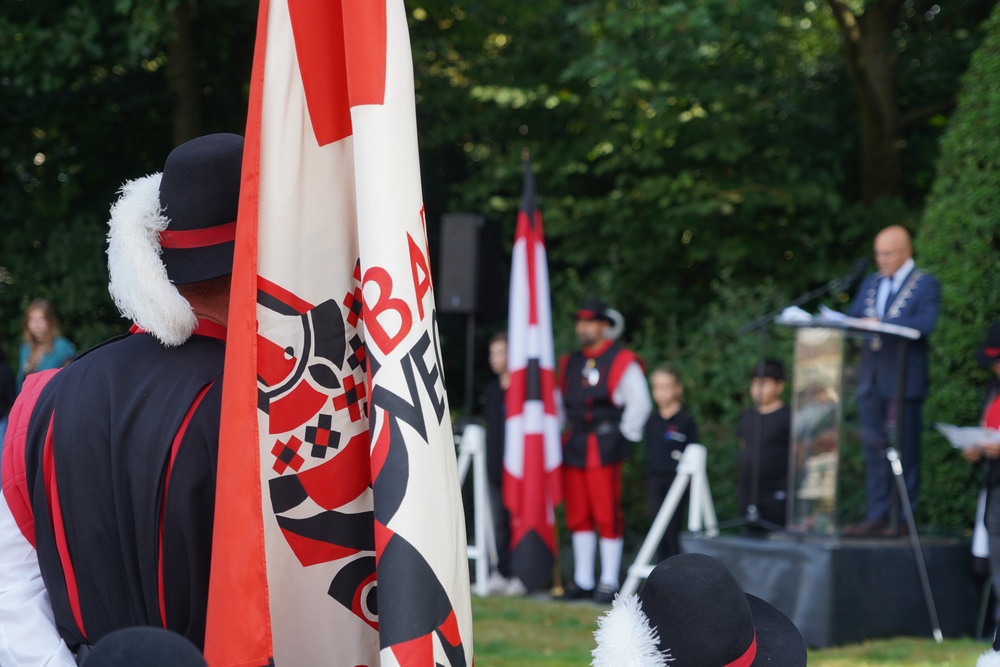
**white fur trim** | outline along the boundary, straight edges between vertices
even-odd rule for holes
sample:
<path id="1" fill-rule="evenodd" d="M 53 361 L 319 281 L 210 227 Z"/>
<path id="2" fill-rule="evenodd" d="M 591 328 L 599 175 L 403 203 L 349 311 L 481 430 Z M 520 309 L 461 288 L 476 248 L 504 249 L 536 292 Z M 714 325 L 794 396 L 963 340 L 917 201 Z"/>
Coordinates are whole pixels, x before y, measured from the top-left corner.
<path id="1" fill-rule="evenodd" d="M 1000 653 L 992 650 L 985 653 L 977 659 L 976 667 L 1000 667 Z"/>
<path id="2" fill-rule="evenodd" d="M 162 215 L 158 194 L 161 173 L 126 182 L 119 191 L 121 196 L 111 209 L 108 238 L 109 291 L 121 313 L 169 347 L 180 345 L 188 339 L 197 325 L 197 319 L 188 301 L 182 297 L 170 281 L 160 257 L 159 233 L 167 227 L 168 219 Z"/>
<path id="3" fill-rule="evenodd" d="M 610 610 L 598 620 L 598 628 L 594 634 L 598 646 L 592 652 L 592 667 L 666 667 L 669 657 L 658 650 L 659 637 L 657 631 L 650 626 L 648 619 L 642 610 L 637 596 L 633 594 L 626 597 L 617 596 Z"/>

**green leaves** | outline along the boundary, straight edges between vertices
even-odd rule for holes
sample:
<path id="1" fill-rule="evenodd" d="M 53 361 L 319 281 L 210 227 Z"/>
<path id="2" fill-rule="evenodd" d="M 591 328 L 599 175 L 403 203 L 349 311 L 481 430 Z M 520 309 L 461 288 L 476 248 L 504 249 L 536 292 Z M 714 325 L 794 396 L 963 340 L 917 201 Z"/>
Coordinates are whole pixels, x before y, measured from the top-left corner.
<path id="1" fill-rule="evenodd" d="M 985 384 L 991 373 L 976 364 L 972 355 L 982 344 L 988 324 L 1000 317 L 1000 259 L 998 211 L 1000 207 L 1000 91 L 996 84 L 1000 71 L 1000 5 L 983 27 L 985 38 L 972 57 L 954 113 L 942 141 L 936 179 L 931 190 L 917 240 L 920 259 L 942 282 L 942 314 L 933 337 L 931 368 L 934 390 L 928 398 L 926 412 L 933 420 L 961 424 L 978 424 Z M 925 437 L 925 450 L 931 453 L 925 468 L 933 496 L 943 500 L 931 508 L 931 519 L 937 523 L 967 522 L 972 514 L 979 477 L 935 432 Z"/>
<path id="2" fill-rule="evenodd" d="M 123 326 L 107 294 L 104 248 L 107 214 L 117 189 L 126 180 L 159 170 L 172 142 L 172 97 L 165 74 L 170 66 L 164 49 L 172 34 L 169 11 L 183 0 L 123 0 L 111 3 L 85 0 L 58 3 L 48 0 L 7 2 L 0 18 L 0 202 L 0 305 L 6 317 L 0 341 L 10 353 L 20 336 L 20 313 L 30 299 L 46 295 L 58 306 L 66 330 L 82 350 Z M 217 0 L 199 4 L 199 72 L 203 88 L 206 131 L 243 131 L 255 15 L 253 4 L 237 0 Z"/>

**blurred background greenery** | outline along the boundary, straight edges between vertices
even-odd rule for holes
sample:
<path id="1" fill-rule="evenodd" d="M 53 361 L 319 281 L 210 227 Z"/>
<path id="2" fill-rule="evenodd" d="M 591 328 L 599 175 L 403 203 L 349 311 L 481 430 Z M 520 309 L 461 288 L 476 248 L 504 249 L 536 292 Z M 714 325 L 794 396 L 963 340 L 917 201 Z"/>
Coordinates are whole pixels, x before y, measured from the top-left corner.
<path id="1" fill-rule="evenodd" d="M 685 3 L 644 0 L 408 0 L 431 259 L 438 257 L 440 215 L 458 211 L 479 213 L 497 228 L 495 262 L 483 269 L 499 287 L 477 314 L 475 398 L 487 376 L 486 339 L 505 322 L 504 284 L 521 184 L 521 150 L 532 155 L 548 242 L 557 353 L 574 347 L 570 314 L 585 295 L 600 295 L 627 317 L 625 341 L 651 366 L 668 361 L 680 369 L 709 454 L 710 476 L 720 519 L 735 516 L 736 416 L 746 404 L 746 372 L 759 352 L 757 336 L 737 334 L 742 327 L 846 271 L 869 252 L 873 235 L 887 223 L 903 223 L 914 233 L 917 262 L 942 279 L 945 307 L 932 343 L 932 392 L 925 411 L 926 422 L 976 423 L 985 373 L 970 360 L 989 322 L 1000 315 L 997 256 L 1000 63 L 996 0 L 693 0 Z M 0 14 L 0 346 L 12 357 L 20 336 L 23 307 L 40 295 L 55 301 L 69 337 L 83 350 L 125 327 L 107 296 L 104 239 L 108 208 L 123 181 L 159 170 L 172 145 L 213 130 L 243 133 L 257 8 L 251 0 L 9 0 Z M 960 533 L 970 527 L 978 476 L 930 429 L 924 435 L 922 524 Z M 440 323 L 450 402 L 456 420 L 479 412 L 478 399 L 464 400 L 465 317 L 442 313 Z M 630 535 L 642 534 L 646 524 L 641 451 L 628 466 Z M 789 360 L 789 332 L 767 327 L 766 353 Z M 830 294 L 824 303 L 843 308 L 851 294 Z"/>

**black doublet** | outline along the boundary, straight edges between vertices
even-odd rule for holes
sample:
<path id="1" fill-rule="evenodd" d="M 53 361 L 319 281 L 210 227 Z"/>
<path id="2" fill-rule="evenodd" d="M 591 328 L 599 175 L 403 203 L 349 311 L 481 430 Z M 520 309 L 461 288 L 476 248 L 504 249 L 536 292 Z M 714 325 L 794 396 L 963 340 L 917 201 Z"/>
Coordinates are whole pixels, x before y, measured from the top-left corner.
<path id="1" fill-rule="evenodd" d="M 177 348 L 166 348 L 148 334 L 139 334 L 117 339 L 90 351 L 56 374 L 42 392 L 31 416 L 25 452 L 28 491 L 34 515 L 38 560 L 59 629 L 70 648 L 94 642 L 115 629 L 137 625 L 162 626 L 159 595 L 160 527 L 162 515 L 162 561 L 166 626 L 203 646 L 213 519 L 224 344 L 216 339 L 196 336 Z M 43 457 L 47 437 L 51 437 L 52 458 L 66 544 L 74 568 L 85 637 L 75 622 L 65 576 L 56 545 L 56 529 L 51 522 Z M 204 392 L 180 440 L 165 492 L 172 445 L 195 401 Z"/>
<path id="2" fill-rule="evenodd" d="M 616 358 L 623 350 L 617 345 L 611 345 L 597 357 L 588 357 L 578 350 L 568 357 L 564 370 L 564 401 L 567 412 L 566 416 L 569 429 L 564 444 L 563 464 L 571 467 L 585 468 L 587 461 L 587 443 L 590 433 L 596 436 L 602 465 L 609 465 L 625 459 L 629 453 L 629 443 L 619 430 L 623 409 L 613 404 L 609 382 L 610 371 Z"/>

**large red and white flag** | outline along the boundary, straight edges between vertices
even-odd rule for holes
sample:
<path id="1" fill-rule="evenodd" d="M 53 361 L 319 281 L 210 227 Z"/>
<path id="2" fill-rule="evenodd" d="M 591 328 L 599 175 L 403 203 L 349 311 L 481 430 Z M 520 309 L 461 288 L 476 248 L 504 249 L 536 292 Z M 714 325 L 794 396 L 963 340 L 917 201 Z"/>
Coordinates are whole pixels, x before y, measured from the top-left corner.
<path id="1" fill-rule="evenodd" d="M 402 0 L 262 0 L 251 86 L 227 348 L 214 541 L 205 655 L 211 667 L 275 665 L 279 667 L 400 665 L 425 667 L 471 665 L 471 616 L 464 520 L 437 335 L 419 176 L 412 61 Z"/>
<path id="2" fill-rule="evenodd" d="M 554 508 L 561 498 L 560 468 L 561 462 L 560 428 L 555 399 L 555 363 L 547 263 L 541 214 L 535 203 L 535 186 L 530 161 L 524 163 L 523 200 L 518 216 L 512 260 L 508 328 L 508 364 L 510 384 L 506 394 L 506 427 L 503 488 L 504 502 L 511 514 L 511 570 L 530 590 L 545 586 L 551 577 L 556 551 Z"/>

